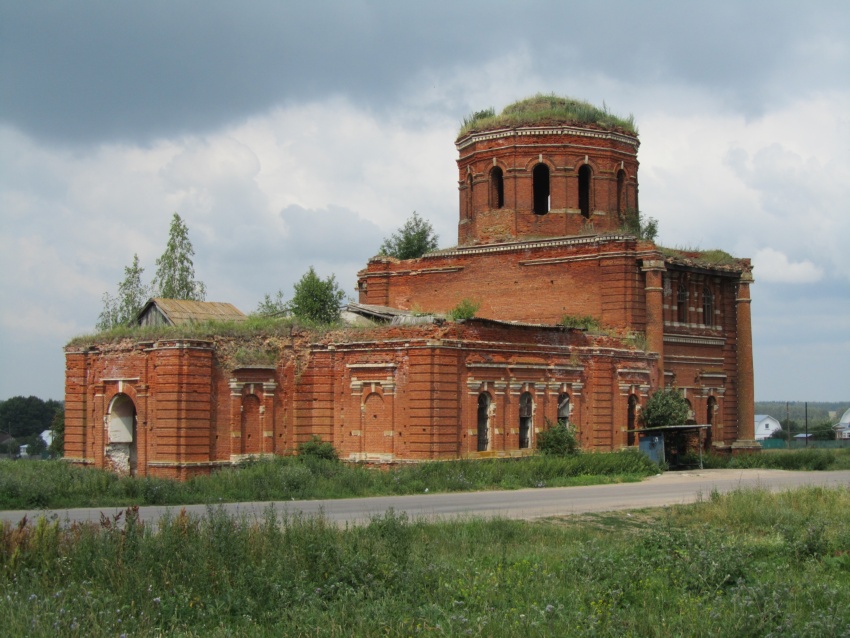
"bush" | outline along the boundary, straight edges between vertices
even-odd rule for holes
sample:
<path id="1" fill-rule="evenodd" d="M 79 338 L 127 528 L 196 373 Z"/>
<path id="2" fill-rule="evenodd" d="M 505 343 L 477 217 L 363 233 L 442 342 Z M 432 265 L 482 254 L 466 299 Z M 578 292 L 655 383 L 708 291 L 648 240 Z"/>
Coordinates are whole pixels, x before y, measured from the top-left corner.
<path id="1" fill-rule="evenodd" d="M 553 425 L 547 417 L 546 421 L 547 429 L 540 433 L 537 438 L 537 446 L 539 451 L 545 455 L 558 456 L 565 456 L 578 453 L 579 444 L 576 438 L 574 428 L 570 424 L 560 421 Z"/>
<path id="2" fill-rule="evenodd" d="M 339 458 L 336 450 L 330 442 L 324 442 L 318 435 L 313 435 L 310 440 L 299 444 L 298 449 L 299 455 L 305 457 L 309 457 L 335 461 Z"/>
<path id="3" fill-rule="evenodd" d="M 480 307 L 480 303 L 467 299 L 463 299 L 459 304 L 449 311 L 448 315 L 451 320 L 456 321 L 461 321 L 471 319 L 473 318 Z"/>
<path id="4" fill-rule="evenodd" d="M 641 413 L 641 423 L 648 428 L 685 424 L 689 416 L 690 409 L 686 400 L 679 391 L 673 388 L 657 390 L 649 399 Z"/>

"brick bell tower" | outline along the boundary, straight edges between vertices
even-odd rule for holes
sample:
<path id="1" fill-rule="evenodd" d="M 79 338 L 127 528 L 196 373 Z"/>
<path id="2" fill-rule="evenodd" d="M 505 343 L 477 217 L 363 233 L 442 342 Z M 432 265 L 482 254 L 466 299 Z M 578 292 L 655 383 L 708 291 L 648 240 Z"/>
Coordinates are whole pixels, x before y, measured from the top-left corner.
<path id="1" fill-rule="evenodd" d="M 498 115 L 491 111 L 480 112 L 468 120 L 457 139 L 459 179 L 459 245 L 487 244 L 546 237 L 559 237 L 615 231 L 622 226 L 626 216 L 638 210 L 637 152 L 639 143 L 632 121 L 619 118 L 584 102 L 553 96 L 539 95 L 508 106 Z"/>

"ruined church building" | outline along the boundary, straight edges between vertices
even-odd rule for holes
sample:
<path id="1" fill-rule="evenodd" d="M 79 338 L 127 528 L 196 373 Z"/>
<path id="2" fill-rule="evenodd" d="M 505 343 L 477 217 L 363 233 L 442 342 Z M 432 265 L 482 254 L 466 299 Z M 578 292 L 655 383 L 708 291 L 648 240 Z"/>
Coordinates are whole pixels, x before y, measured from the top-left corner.
<path id="1" fill-rule="evenodd" d="M 576 427 L 583 450 L 615 450 L 635 445 L 641 407 L 659 387 L 678 387 L 691 406 L 693 423 L 707 424 L 704 447 L 720 452 L 753 449 L 753 367 L 750 308 L 751 265 L 747 258 L 708 262 L 699 255 L 666 250 L 622 230 L 627 217 L 638 210 L 638 137 L 629 127 L 559 117 L 530 99 L 521 124 L 486 117 L 463 130 L 456 141 L 459 200 L 458 246 L 406 260 L 375 256 L 358 275 L 359 302 L 348 310 L 381 321 L 371 328 L 341 329 L 318 339 L 303 330 L 277 337 L 273 362 L 241 366 L 230 357 L 226 340 L 168 338 L 66 347 L 66 459 L 135 474 L 185 478 L 254 455 L 288 454 L 315 434 L 334 445 L 343 459 L 382 463 L 436 459 L 518 456 L 534 452 L 537 435 L 551 423 L 567 419 Z M 453 322 L 442 318 L 465 298 L 481 304 L 474 319 Z M 590 316 L 605 328 L 600 331 L 564 327 L 563 318 Z"/>

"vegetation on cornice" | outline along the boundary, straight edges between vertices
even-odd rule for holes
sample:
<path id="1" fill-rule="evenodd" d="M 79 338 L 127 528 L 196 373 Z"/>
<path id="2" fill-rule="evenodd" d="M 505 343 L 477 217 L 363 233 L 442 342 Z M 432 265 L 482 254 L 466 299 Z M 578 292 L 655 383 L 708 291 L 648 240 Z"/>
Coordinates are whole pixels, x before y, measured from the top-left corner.
<path id="1" fill-rule="evenodd" d="M 538 126 L 570 124 L 595 127 L 634 135 L 638 133 L 632 114 L 625 118 L 612 114 L 604 103 L 601 109 L 587 102 L 553 94 L 546 95 L 539 93 L 532 97 L 524 99 L 509 105 L 498 114 L 491 108 L 474 112 L 464 118 L 458 137 L 481 131 L 526 126 Z"/>
<path id="2" fill-rule="evenodd" d="M 190 323 L 174 326 L 120 326 L 93 334 L 81 335 L 73 338 L 66 346 L 73 347 L 81 347 L 105 344 L 114 344 L 127 340 L 139 342 L 166 339 L 187 339 L 210 340 L 216 338 L 285 337 L 297 332 L 309 334 L 312 340 L 319 340 L 332 331 L 357 331 L 361 333 L 370 329 L 370 326 L 359 327 L 341 323 L 327 324 L 318 324 L 289 317 L 272 317 L 252 316 L 243 322 L 226 321 L 214 321 Z"/>
<path id="3" fill-rule="evenodd" d="M 679 247 L 673 248 L 657 246 L 658 249 L 666 258 L 674 263 L 681 263 L 687 265 L 714 267 L 723 267 L 742 268 L 743 264 L 741 260 L 722 250 L 718 249 L 702 250 L 697 248 L 687 247 L 681 248 Z"/>

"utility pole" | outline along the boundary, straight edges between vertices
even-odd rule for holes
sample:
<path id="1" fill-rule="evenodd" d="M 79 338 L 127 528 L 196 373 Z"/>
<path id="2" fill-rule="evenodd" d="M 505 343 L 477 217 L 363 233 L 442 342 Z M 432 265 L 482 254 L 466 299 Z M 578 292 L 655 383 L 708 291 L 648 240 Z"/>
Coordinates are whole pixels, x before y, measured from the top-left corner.
<path id="1" fill-rule="evenodd" d="M 791 425 L 789 408 L 789 404 L 786 400 L 786 416 L 787 438 L 787 446 L 789 450 L 791 447 Z"/>
<path id="2" fill-rule="evenodd" d="M 808 419 L 807 402 L 804 403 L 805 409 L 805 419 L 806 447 L 808 447 L 808 438 L 809 440 L 808 431 Z"/>

